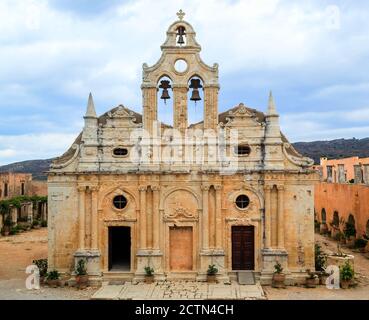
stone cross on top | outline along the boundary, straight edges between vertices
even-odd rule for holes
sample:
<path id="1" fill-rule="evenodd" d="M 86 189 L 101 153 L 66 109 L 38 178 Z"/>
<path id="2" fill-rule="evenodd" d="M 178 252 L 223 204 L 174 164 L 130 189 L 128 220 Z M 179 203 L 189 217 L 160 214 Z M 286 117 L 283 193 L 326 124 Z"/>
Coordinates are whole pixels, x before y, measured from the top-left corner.
<path id="1" fill-rule="evenodd" d="M 179 20 L 183 20 L 184 16 L 185 16 L 185 12 L 181 11 L 183 10 L 181 8 L 178 13 L 177 11 L 177 15 L 179 19 Z"/>

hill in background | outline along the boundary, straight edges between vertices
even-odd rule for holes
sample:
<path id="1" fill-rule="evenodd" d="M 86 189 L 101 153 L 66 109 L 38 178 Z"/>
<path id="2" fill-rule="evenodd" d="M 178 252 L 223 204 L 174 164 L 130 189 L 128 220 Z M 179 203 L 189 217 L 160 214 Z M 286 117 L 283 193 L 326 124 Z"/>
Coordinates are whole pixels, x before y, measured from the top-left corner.
<path id="1" fill-rule="evenodd" d="M 369 138 L 359 139 L 352 138 L 354 139 L 339 139 L 328 141 L 298 142 L 293 144 L 297 151 L 303 155 L 314 159 L 315 164 L 320 164 L 320 157 L 337 158 L 342 158 L 354 156 L 363 157 L 369 157 Z M 48 159 L 44 160 L 31 160 L 9 164 L 8 165 L 0 166 L 0 172 L 18 172 L 33 173 L 33 180 L 46 180 L 46 174 L 53 159 Z"/>

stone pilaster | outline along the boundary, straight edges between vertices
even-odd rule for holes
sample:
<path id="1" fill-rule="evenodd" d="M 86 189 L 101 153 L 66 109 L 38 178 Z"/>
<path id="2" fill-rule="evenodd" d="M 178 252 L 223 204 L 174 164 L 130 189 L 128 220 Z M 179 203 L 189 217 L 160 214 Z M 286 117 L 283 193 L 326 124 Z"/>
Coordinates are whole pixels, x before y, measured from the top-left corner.
<path id="1" fill-rule="evenodd" d="M 187 86 L 181 85 L 173 85 L 174 106 L 173 107 L 173 128 L 179 130 L 183 135 L 188 125 L 188 121 L 187 98 L 187 94 L 188 90 Z"/>
<path id="2" fill-rule="evenodd" d="M 277 215 L 278 223 L 278 232 L 277 236 L 278 242 L 278 248 L 283 249 L 284 249 L 284 222 L 285 224 L 284 217 L 284 186 L 281 185 L 277 187 L 278 193 L 278 217 Z"/>
<path id="3" fill-rule="evenodd" d="M 80 186 L 79 188 L 78 186 L 79 202 L 79 249 L 81 250 L 85 249 L 85 197 L 86 187 L 84 186 Z"/>
<path id="4" fill-rule="evenodd" d="M 142 86 L 143 100 L 143 128 L 149 132 L 152 133 L 153 126 L 153 122 L 157 120 L 157 90 L 156 86 Z"/>
<path id="5" fill-rule="evenodd" d="M 140 195 L 140 217 L 139 222 L 140 220 L 140 226 L 139 231 L 140 229 L 140 249 L 146 249 L 147 247 L 147 227 L 146 202 L 146 198 L 147 186 L 141 186 L 139 187 Z"/>
<path id="6" fill-rule="evenodd" d="M 202 191 L 202 198 L 203 202 L 202 219 L 201 227 L 202 241 L 202 249 L 204 250 L 208 250 L 209 248 L 209 232 L 208 234 L 209 226 L 209 205 L 208 207 L 209 201 L 209 191 L 210 187 L 208 185 L 204 185 L 201 187 Z"/>
<path id="7" fill-rule="evenodd" d="M 98 250 L 98 201 L 97 197 L 98 193 L 98 187 L 91 187 L 91 238 L 91 249 Z"/>
<path id="8" fill-rule="evenodd" d="M 159 197 L 160 187 L 158 186 L 152 186 L 153 194 L 153 249 L 155 250 L 159 250 L 160 248 L 160 223 L 159 202 Z"/>
<path id="9" fill-rule="evenodd" d="M 217 85 L 205 85 L 204 88 L 204 129 L 212 129 L 216 130 L 218 123 L 218 96 L 219 86 Z"/>
<path id="10" fill-rule="evenodd" d="M 265 243 L 265 247 L 267 248 L 271 248 L 271 186 L 267 185 L 264 187 L 265 197 Z"/>
<path id="11" fill-rule="evenodd" d="M 215 185 L 215 229 L 216 235 L 215 233 L 216 243 L 215 247 L 219 250 L 223 250 L 223 224 L 221 212 L 221 194 L 222 186 L 220 185 Z"/>

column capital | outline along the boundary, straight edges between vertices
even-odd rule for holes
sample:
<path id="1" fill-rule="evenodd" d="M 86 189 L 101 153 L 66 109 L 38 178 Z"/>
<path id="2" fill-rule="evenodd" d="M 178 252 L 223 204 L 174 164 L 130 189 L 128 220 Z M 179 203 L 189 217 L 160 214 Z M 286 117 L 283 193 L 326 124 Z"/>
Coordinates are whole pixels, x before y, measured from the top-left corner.
<path id="1" fill-rule="evenodd" d="M 142 192 L 142 191 L 146 191 L 147 190 L 147 186 L 142 185 L 138 187 L 138 190 Z"/>
<path id="2" fill-rule="evenodd" d="M 77 186 L 77 190 L 80 192 L 86 191 L 86 186 Z"/>
<path id="3" fill-rule="evenodd" d="M 92 185 L 94 186 L 89 186 L 89 190 L 92 190 L 90 191 L 95 192 L 99 190 L 99 186 L 97 185 Z"/>
<path id="4" fill-rule="evenodd" d="M 285 188 L 285 186 L 283 185 L 277 185 L 277 190 L 279 191 L 283 191 Z"/>
<path id="5" fill-rule="evenodd" d="M 154 191 L 159 191 L 160 190 L 160 186 L 156 185 L 152 186 L 151 185 L 151 189 Z"/>
<path id="6" fill-rule="evenodd" d="M 201 188 L 202 191 L 209 191 L 210 187 L 210 185 L 202 185 Z"/>
<path id="7" fill-rule="evenodd" d="M 273 187 L 272 185 L 264 185 L 264 190 L 267 191 L 271 191 Z"/>
<path id="8" fill-rule="evenodd" d="M 223 186 L 221 185 L 214 185 L 215 190 L 216 190 L 219 191 L 217 190 L 222 190 Z"/>

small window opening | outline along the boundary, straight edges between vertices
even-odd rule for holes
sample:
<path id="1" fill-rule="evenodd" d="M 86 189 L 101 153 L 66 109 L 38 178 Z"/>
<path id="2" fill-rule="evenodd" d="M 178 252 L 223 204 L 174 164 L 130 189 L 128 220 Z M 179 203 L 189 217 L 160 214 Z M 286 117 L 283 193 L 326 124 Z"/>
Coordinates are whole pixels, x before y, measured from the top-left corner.
<path id="1" fill-rule="evenodd" d="M 113 154 L 116 156 L 126 156 L 128 153 L 128 149 L 124 148 L 116 148 L 113 150 Z"/>

